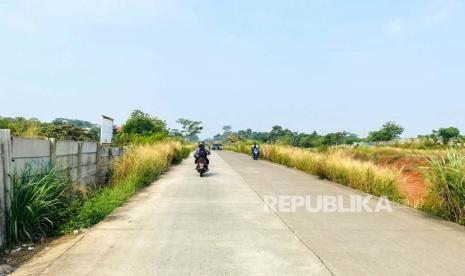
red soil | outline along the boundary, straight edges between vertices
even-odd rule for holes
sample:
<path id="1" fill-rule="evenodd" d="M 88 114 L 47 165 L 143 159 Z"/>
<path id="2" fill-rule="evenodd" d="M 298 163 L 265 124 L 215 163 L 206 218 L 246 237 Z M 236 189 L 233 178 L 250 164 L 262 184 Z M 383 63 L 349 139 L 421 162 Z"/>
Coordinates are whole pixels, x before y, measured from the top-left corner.
<path id="1" fill-rule="evenodd" d="M 423 159 L 413 158 L 401 158 L 393 161 L 381 160 L 378 164 L 385 167 L 392 167 L 401 170 L 401 173 L 404 178 L 404 185 L 399 187 L 400 191 L 406 198 L 405 204 L 411 206 L 415 207 L 422 203 L 426 195 L 427 190 L 427 186 L 426 181 L 421 171 L 421 167 L 427 165 Z"/>

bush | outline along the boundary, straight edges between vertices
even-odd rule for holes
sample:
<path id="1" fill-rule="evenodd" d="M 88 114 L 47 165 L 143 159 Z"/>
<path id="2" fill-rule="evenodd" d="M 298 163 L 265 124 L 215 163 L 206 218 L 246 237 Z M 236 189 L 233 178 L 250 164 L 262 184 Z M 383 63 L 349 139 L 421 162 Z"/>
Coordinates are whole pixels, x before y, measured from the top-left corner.
<path id="1" fill-rule="evenodd" d="M 33 241 L 45 236 L 56 229 L 57 223 L 61 220 L 60 213 L 66 206 L 69 201 L 69 193 L 71 185 L 69 180 L 56 172 L 47 168 L 40 172 L 40 174 L 36 171 L 33 172 L 29 166 L 21 176 L 14 176 L 12 183 L 13 188 L 11 202 L 11 215 L 8 224 L 8 240 L 11 242 L 18 242 L 26 240 Z"/>
<path id="2" fill-rule="evenodd" d="M 461 224 L 465 224 L 465 156 L 456 150 L 450 150 L 443 156 L 429 156 L 428 161 L 430 166 L 425 172 L 430 185 L 427 197 L 421 209 L 427 212 L 444 218 Z"/>

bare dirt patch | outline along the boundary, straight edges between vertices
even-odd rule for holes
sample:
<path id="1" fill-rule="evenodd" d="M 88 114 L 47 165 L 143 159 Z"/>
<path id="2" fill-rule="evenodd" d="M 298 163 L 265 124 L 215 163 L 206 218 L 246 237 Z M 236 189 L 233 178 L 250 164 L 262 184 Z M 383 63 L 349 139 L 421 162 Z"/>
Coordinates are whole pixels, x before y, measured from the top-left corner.
<path id="1" fill-rule="evenodd" d="M 393 160 L 380 160 L 378 165 L 385 167 L 389 167 L 394 168 L 400 170 L 402 175 L 404 179 L 404 185 L 399 187 L 400 191 L 406 198 L 405 204 L 410 206 L 415 207 L 419 206 L 424 200 L 426 195 L 427 189 L 427 183 L 425 178 L 422 172 L 422 167 L 425 167 L 427 165 L 424 158 L 414 157 L 413 158 L 407 157 Z"/>
<path id="2" fill-rule="evenodd" d="M 12 248 L 12 249 L 5 251 L 3 256 L 1 256 L 0 260 L 0 264 L 10 266 L 14 268 L 18 268 L 23 264 L 34 257 L 39 255 L 57 246 L 67 242 L 72 239 L 76 237 L 75 235 L 64 235 L 66 236 L 55 237 L 49 238 L 43 241 L 35 243 L 26 243 Z"/>

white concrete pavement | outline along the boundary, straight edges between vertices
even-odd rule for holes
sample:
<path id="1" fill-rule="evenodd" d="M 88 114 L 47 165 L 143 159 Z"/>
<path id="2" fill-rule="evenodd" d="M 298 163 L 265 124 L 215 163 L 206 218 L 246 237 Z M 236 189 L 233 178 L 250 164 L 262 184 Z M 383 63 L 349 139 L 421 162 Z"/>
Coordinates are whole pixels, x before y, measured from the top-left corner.
<path id="1" fill-rule="evenodd" d="M 172 169 L 152 185 L 139 193 L 128 203 L 82 237 L 54 256 L 46 253 L 17 270 L 16 275 L 36 274 L 53 275 L 332 275 L 463 275 L 465 271 L 465 232 L 463 227 L 440 220 L 408 208 L 395 208 L 393 212 L 371 213 L 310 213 L 303 208 L 291 213 L 264 212 L 263 197 L 283 195 L 300 196 L 313 195 L 341 195 L 345 197 L 364 194 L 346 187 L 319 179 L 313 176 L 264 161 L 253 161 L 249 156 L 228 152 L 214 152 L 211 158 L 211 172 L 202 179 L 195 172 L 191 158 Z"/>

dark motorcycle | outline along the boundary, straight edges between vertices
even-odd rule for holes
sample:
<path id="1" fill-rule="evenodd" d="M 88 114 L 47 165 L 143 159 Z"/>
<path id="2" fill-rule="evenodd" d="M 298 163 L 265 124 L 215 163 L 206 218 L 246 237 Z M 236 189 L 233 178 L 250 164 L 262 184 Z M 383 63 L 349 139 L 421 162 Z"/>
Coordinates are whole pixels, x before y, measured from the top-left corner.
<path id="1" fill-rule="evenodd" d="M 253 148 L 252 151 L 252 156 L 254 160 L 258 160 L 260 151 L 259 148 Z"/>
<path id="2" fill-rule="evenodd" d="M 197 172 L 199 172 L 201 178 L 208 170 L 207 167 L 207 162 L 205 158 L 201 157 L 200 156 L 197 160 L 196 164 L 197 164 L 196 168 Z"/>

